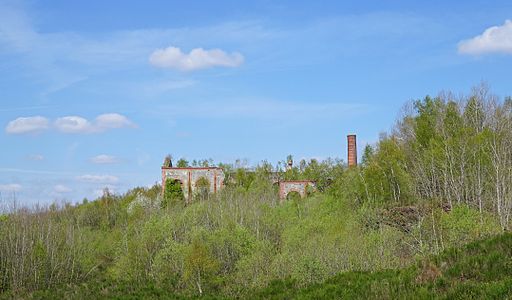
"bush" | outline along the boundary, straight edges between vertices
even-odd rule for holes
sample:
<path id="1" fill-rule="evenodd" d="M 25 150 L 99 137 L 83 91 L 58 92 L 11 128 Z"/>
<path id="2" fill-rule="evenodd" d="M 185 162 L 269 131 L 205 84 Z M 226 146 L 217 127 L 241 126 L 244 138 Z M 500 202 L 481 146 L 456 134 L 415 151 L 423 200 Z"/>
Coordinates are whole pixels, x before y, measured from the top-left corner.
<path id="1" fill-rule="evenodd" d="M 165 185 L 163 201 L 161 203 L 161 207 L 164 208 L 170 207 L 181 204 L 184 200 L 184 196 L 181 184 L 181 181 L 168 179 L 165 181 Z"/>

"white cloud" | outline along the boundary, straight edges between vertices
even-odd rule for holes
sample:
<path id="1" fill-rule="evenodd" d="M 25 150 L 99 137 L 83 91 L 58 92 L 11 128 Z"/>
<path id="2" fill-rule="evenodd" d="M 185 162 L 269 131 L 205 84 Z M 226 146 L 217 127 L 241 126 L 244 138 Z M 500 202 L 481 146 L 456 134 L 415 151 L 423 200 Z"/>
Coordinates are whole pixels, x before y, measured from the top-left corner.
<path id="1" fill-rule="evenodd" d="M 64 133 L 93 133 L 102 132 L 111 129 L 125 128 L 129 127 L 133 128 L 137 127 L 134 123 L 127 118 L 127 117 L 117 113 L 108 113 L 100 115 L 92 122 L 82 117 L 78 116 L 67 116 L 59 118 L 54 122 L 54 125 L 57 130 Z"/>
<path id="2" fill-rule="evenodd" d="M 40 154 L 31 154 L 33 155 L 29 155 L 27 158 L 30 160 L 36 161 L 40 161 L 44 160 L 44 156 Z"/>
<path id="3" fill-rule="evenodd" d="M 95 175 L 85 174 L 87 175 L 82 175 L 77 177 L 77 180 L 86 182 L 97 183 L 115 183 L 119 181 L 119 178 L 115 176 L 111 175 Z"/>
<path id="4" fill-rule="evenodd" d="M 54 192 L 59 194 L 63 193 L 67 193 L 72 192 L 72 189 L 66 186 L 62 185 L 58 184 L 60 185 L 55 185 L 54 188 Z"/>
<path id="5" fill-rule="evenodd" d="M 6 132 L 10 134 L 21 134 L 39 132 L 49 128 L 49 122 L 47 118 L 40 116 L 34 116 L 32 117 L 20 117 L 16 119 L 9 122 L 5 129 Z"/>
<path id="6" fill-rule="evenodd" d="M 95 156 L 90 159 L 91 162 L 97 164 L 110 164 L 117 163 L 118 161 L 118 159 L 114 156 L 104 154 L 100 154 L 100 155 Z"/>
<path id="7" fill-rule="evenodd" d="M 65 133 L 87 133 L 102 132 L 111 129 L 125 128 L 129 127 L 133 128 L 137 126 L 127 118 L 127 117 L 117 113 L 109 113 L 100 115 L 92 122 L 80 116 L 67 116 L 56 119 L 53 126 L 59 131 Z M 40 116 L 35 116 L 31 117 L 20 117 L 9 122 L 5 129 L 6 132 L 10 134 L 21 134 L 38 132 L 49 128 L 49 121 L 47 118 Z"/>
<path id="8" fill-rule="evenodd" d="M 181 138 L 187 138 L 191 136 L 191 133 L 187 131 L 178 131 L 180 132 L 176 132 L 176 137 Z"/>
<path id="9" fill-rule="evenodd" d="M 190 53 L 183 53 L 180 48 L 172 46 L 164 49 L 157 49 L 150 55 L 149 62 L 154 66 L 162 68 L 166 68 L 177 69 L 183 71 L 191 71 L 219 66 L 224 67 L 238 67 L 244 62 L 244 58 L 240 53 L 236 52 L 229 54 L 220 49 L 216 49 L 206 50 L 202 48 L 196 48 L 190 51 Z"/>
<path id="10" fill-rule="evenodd" d="M 173 91 L 174 90 L 187 88 L 197 84 L 197 81 L 188 79 L 190 80 L 157 80 L 143 81 L 139 80 L 136 82 L 130 82 L 128 87 L 133 88 L 133 91 L 142 95 L 145 97 L 151 97 L 156 96 Z M 123 89 L 126 90 L 126 85 Z"/>
<path id="11" fill-rule="evenodd" d="M 28 169 L 8 168 L 0 168 L 0 172 L 18 173 L 29 174 L 49 175 L 63 175 L 67 176 L 73 174 L 70 172 L 50 171 L 48 170 L 34 170 Z"/>
<path id="12" fill-rule="evenodd" d="M 120 114 L 116 113 L 109 113 L 107 114 L 103 114 L 98 116 L 94 125 L 96 129 L 102 131 L 108 129 L 120 128 L 129 127 L 136 127 L 135 124 L 131 122 L 128 118 Z"/>
<path id="13" fill-rule="evenodd" d="M 500 26 L 494 26 L 487 29 L 480 35 L 470 39 L 462 41 L 458 44 L 458 53 L 465 54 L 475 55 L 489 53 L 503 53 L 512 54 L 512 20 L 506 20 L 504 24 Z"/>
<path id="14" fill-rule="evenodd" d="M 0 184 L 0 191 L 3 192 L 17 192 L 21 190 L 22 188 L 23 187 L 19 184 Z"/>
<path id="15" fill-rule="evenodd" d="M 86 133 L 94 131 L 94 127 L 89 121 L 84 118 L 77 116 L 68 116 L 62 117 L 57 119 L 54 124 L 57 129 L 62 132 L 67 133 Z"/>
<path id="16" fill-rule="evenodd" d="M 38 13 L 33 13 L 30 5 L 7 5 L 0 1 L 0 48 L 4 51 L 18 54 L 23 57 L 18 63 L 23 65 L 31 78 L 36 78 L 45 85 L 44 94 L 64 89 L 88 78 L 95 76 L 99 70 L 103 72 L 111 70 L 125 70 L 127 66 L 145 66 L 148 62 L 148 54 L 162 45 L 162 41 L 167 41 L 171 44 L 181 44 L 190 47 L 199 41 L 204 45 L 210 46 L 226 43 L 246 43 L 254 46 L 259 41 L 268 39 L 271 33 L 258 22 L 250 21 L 209 24 L 203 27 L 161 28 L 150 28 L 127 30 L 106 31 L 94 36 L 83 34 L 79 32 L 57 31 L 48 32 L 39 28 L 40 21 L 31 18 Z"/>

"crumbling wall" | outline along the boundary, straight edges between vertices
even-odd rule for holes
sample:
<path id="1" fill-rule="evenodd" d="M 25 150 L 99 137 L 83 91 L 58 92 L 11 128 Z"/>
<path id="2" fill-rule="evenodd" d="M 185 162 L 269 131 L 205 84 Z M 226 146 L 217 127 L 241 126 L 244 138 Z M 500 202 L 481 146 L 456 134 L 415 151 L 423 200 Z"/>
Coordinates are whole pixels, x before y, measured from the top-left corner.
<path id="1" fill-rule="evenodd" d="M 214 193 L 223 188 L 225 175 L 222 169 L 215 167 L 193 168 L 162 167 L 162 189 L 164 189 L 166 179 L 180 180 L 186 201 L 189 202 L 197 189 L 196 184 L 201 178 L 205 178 L 210 183 L 209 192 Z"/>
<path id="2" fill-rule="evenodd" d="M 287 195 L 291 192 L 298 192 L 299 194 L 302 198 L 306 197 L 307 193 L 307 189 L 309 186 L 316 190 L 316 186 L 315 182 L 307 180 L 303 180 L 305 181 L 283 181 L 279 182 L 279 198 L 283 200 L 284 199 L 286 199 Z"/>

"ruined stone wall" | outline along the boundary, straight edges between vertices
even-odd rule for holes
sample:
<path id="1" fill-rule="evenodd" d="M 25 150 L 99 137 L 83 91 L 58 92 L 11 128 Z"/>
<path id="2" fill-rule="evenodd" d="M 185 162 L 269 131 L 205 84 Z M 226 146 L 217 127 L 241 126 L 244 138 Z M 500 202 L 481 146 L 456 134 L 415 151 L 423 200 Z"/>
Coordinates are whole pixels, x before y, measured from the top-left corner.
<path id="1" fill-rule="evenodd" d="M 306 180 L 304 181 L 283 181 L 279 182 L 279 198 L 283 200 L 284 199 L 286 199 L 287 195 L 291 192 L 298 192 L 303 199 L 306 195 L 308 186 L 311 186 L 312 188 L 316 188 L 315 182 Z"/>
<path id="2" fill-rule="evenodd" d="M 165 181 L 169 178 L 175 180 L 179 180 L 181 183 L 184 195 L 188 202 L 197 190 L 197 182 L 202 178 L 208 180 L 210 186 L 209 191 L 210 193 L 214 193 L 223 188 L 225 175 L 222 169 L 216 167 L 194 168 L 184 168 L 162 167 L 162 189 L 165 189 Z"/>

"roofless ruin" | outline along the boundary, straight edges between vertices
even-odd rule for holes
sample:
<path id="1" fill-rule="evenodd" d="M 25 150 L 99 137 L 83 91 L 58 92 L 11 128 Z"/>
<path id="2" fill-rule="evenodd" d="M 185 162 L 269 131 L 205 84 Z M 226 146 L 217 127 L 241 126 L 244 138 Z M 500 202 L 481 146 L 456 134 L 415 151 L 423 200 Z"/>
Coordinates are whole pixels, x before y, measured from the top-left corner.
<path id="1" fill-rule="evenodd" d="M 209 193 L 215 193 L 223 188 L 225 184 L 225 178 L 224 169 L 217 167 L 173 167 L 172 162 L 170 158 L 166 158 L 164 164 L 161 168 L 162 176 L 162 191 L 164 190 L 166 180 L 170 179 L 178 181 L 181 185 L 187 204 L 191 201 L 192 197 L 200 187 L 205 189 L 205 183 Z M 307 192 L 308 188 L 316 188 L 315 182 L 311 180 L 290 181 L 280 180 L 279 176 L 273 176 L 271 180 L 279 185 L 279 199 L 286 199 L 287 195 L 292 192 L 297 192 L 301 197 L 305 197 Z M 347 158 L 348 166 L 352 167 L 357 165 L 357 154 L 356 135 L 351 134 L 347 136 Z M 287 169 L 292 167 L 293 161 L 288 161 Z"/>

